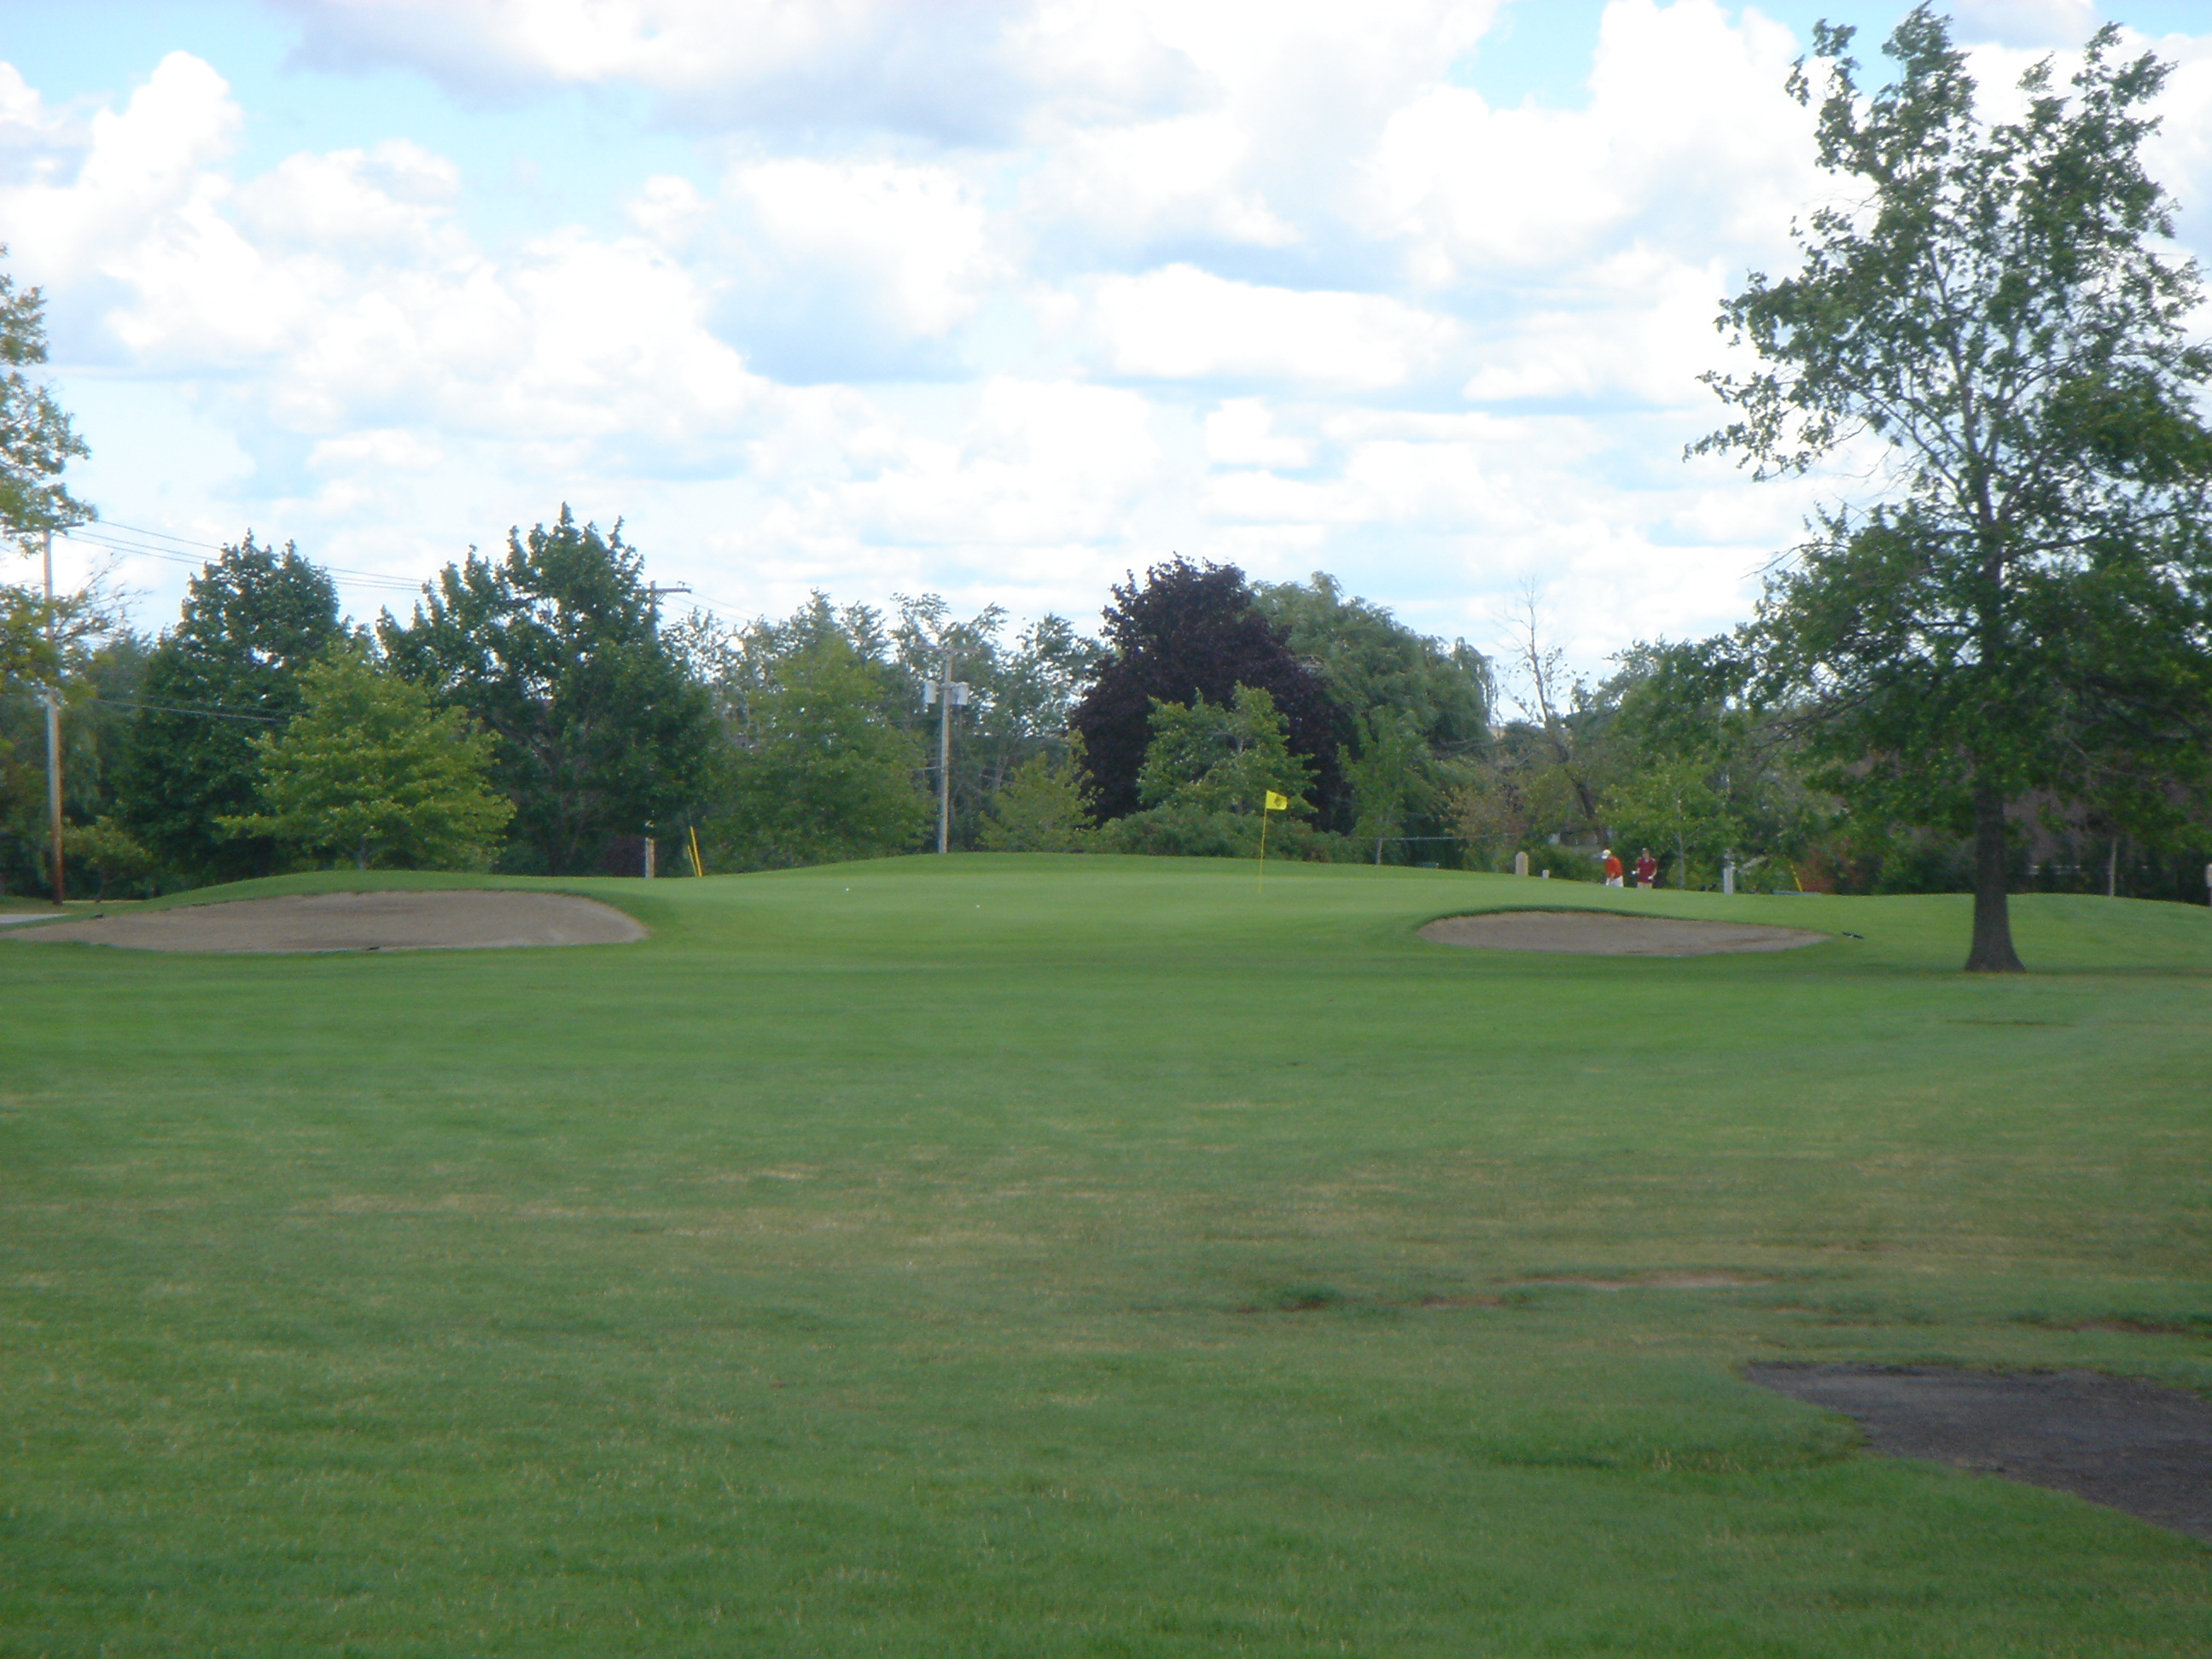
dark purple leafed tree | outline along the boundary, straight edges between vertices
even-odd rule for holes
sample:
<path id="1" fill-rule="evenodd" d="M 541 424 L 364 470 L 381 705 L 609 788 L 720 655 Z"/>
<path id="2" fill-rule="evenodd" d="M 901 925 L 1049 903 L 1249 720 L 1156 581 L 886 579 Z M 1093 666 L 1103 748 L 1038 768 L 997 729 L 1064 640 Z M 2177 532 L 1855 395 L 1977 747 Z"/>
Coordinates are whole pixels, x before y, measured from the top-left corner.
<path id="1" fill-rule="evenodd" d="M 1223 705 L 1232 702 L 1238 684 L 1265 690 L 1287 720 L 1291 750 L 1314 763 L 1316 800 L 1325 822 L 1345 793 L 1336 753 L 1347 737 L 1341 714 L 1318 679 L 1292 652 L 1273 624 L 1255 608 L 1254 594 L 1240 568 L 1194 562 L 1179 556 L 1113 589 L 1114 602 L 1103 613 L 1108 656 L 1070 721 L 1084 739 L 1098 816 L 1110 819 L 1138 810 L 1137 778 L 1151 735 L 1151 715 L 1154 701 L 1188 703 L 1198 694 Z"/>

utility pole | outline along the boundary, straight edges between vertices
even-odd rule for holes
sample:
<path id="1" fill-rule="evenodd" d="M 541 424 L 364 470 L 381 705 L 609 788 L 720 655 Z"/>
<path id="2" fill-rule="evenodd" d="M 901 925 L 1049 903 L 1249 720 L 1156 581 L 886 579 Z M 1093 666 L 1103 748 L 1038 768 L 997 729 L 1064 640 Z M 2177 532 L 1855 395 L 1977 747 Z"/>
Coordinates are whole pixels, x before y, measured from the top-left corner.
<path id="1" fill-rule="evenodd" d="M 967 706 L 969 689 L 966 684 L 950 680 L 950 654 L 948 650 L 940 653 L 940 673 L 936 682 L 925 686 L 925 706 L 933 702 L 939 707 L 940 719 L 939 774 L 939 816 L 937 851 L 941 854 L 949 852 L 950 797 L 949 756 L 950 712 L 952 708 Z"/>
<path id="2" fill-rule="evenodd" d="M 657 878 L 657 837 L 648 835 L 641 837 L 641 878 L 647 879 Z M 690 595 L 693 591 L 690 586 L 682 584 L 664 585 L 648 584 L 644 590 L 653 607 L 657 619 L 659 599 L 665 595 L 676 594 Z"/>
<path id="3" fill-rule="evenodd" d="M 58 678 L 51 678 L 46 688 L 46 744 L 52 895 L 57 907 L 65 902 L 62 767 L 59 725 L 59 688 Z M 54 597 L 52 528 L 43 532 L 46 633 L 54 672 L 58 678 L 58 662 Z"/>

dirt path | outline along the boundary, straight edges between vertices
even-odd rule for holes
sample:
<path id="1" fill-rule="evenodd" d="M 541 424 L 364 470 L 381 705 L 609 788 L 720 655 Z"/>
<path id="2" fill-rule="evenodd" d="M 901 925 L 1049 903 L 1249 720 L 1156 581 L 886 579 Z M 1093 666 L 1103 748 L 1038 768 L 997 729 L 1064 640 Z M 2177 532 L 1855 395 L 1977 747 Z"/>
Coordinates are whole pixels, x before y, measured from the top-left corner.
<path id="1" fill-rule="evenodd" d="M 1442 945 L 1493 950 L 1622 956 L 1680 957 L 1730 952 L 1774 952 L 1822 942 L 1829 935 L 1804 929 L 1723 922 L 1633 916 L 1602 912 L 1504 911 L 1441 919 L 1419 929 L 1422 938 Z"/>
<path id="2" fill-rule="evenodd" d="M 618 909 L 572 895 L 499 890 L 458 889 L 302 895 L 94 917 L 13 933 L 6 937 L 21 943 L 82 942 L 167 952 L 271 953 L 495 948 L 628 943 L 647 937 L 647 929 Z"/>
<path id="3" fill-rule="evenodd" d="M 1984 1372 L 1937 1367 L 1757 1364 L 1744 1373 L 1753 1382 L 1851 1416 L 1865 1428 L 1872 1450 L 1886 1455 L 1925 1458 L 2060 1490 L 2212 1542 L 2212 1402 L 2176 1389 L 2088 1371 Z"/>

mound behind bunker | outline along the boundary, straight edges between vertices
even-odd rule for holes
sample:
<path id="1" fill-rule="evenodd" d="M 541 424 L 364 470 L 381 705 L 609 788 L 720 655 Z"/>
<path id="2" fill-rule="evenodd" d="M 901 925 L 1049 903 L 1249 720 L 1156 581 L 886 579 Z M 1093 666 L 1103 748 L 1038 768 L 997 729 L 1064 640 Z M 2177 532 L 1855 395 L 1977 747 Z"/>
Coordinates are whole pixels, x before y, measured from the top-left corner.
<path id="1" fill-rule="evenodd" d="M 1887 1455 L 1929 1459 L 2057 1489 L 2212 1541 L 2212 1403 L 2177 1389 L 2088 1371 L 1981 1372 L 1939 1367 L 1770 1364 L 1747 1367 L 1749 1381 L 1858 1419 L 1874 1451 Z"/>
<path id="2" fill-rule="evenodd" d="M 1624 956 L 1679 957 L 1731 952 L 1773 952 L 1819 943 L 1828 935 L 1803 929 L 1744 924 L 1627 915 L 1604 912 L 1505 911 L 1444 918 L 1419 928 L 1422 938 L 1438 944 L 1491 950 Z"/>
<path id="3" fill-rule="evenodd" d="M 647 937 L 647 928 L 613 907 L 571 895 L 496 890 L 434 890 L 299 895 L 100 917 L 12 933 L 9 938 L 30 943 L 81 942 L 169 952 L 294 953 L 377 950 L 465 949 L 627 943 Z"/>

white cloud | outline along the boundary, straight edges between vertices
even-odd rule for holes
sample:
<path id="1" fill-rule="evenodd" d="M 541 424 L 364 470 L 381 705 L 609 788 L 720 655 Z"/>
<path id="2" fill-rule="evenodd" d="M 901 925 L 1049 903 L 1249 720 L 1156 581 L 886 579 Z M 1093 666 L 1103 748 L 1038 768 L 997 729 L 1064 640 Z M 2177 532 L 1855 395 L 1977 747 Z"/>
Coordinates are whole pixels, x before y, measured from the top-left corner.
<path id="1" fill-rule="evenodd" d="M 792 157 L 745 166 L 731 179 L 730 194 L 748 206 L 766 242 L 811 284 L 827 278 L 903 334 L 939 337 L 975 312 L 982 289 L 1001 269 L 988 246 L 987 216 L 975 191 L 950 168 L 878 162 L 848 164 Z"/>
<path id="2" fill-rule="evenodd" d="M 1030 10 L 980 0 L 951 0 L 922 8 L 891 0 L 277 0 L 304 27 L 300 58 L 319 68 L 361 70 L 397 64 L 423 71 L 468 99 L 503 100 L 563 87 L 638 87 L 656 96 L 662 117 L 701 130 L 804 131 L 842 125 L 915 132 L 963 141 L 1006 134 L 1039 89 L 1023 84 L 1012 32 Z M 1110 98 L 1132 66 L 1111 60 L 1082 78 L 1095 94 Z M 1085 66 L 1062 61 L 1061 77 Z"/>
<path id="3" fill-rule="evenodd" d="M 261 247 L 312 249 L 343 258 L 405 259 L 449 255 L 456 246 L 444 229 L 460 184 L 459 169 L 450 161 L 405 140 L 387 140 L 370 150 L 346 149 L 325 155 L 295 154 L 234 193 L 228 215 Z"/>
<path id="4" fill-rule="evenodd" d="M 852 46 L 894 24 L 896 8 L 888 0 L 617 0 L 608 3 L 536 3 L 532 0 L 294 0 L 287 5 L 307 26 L 304 55 L 324 63 L 401 61 L 465 82 L 487 79 L 562 83 L 629 83 L 680 93 L 734 87 L 786 74 Z"/>
<path id="5" fill-rule="evenodd" d="M 441 447 L 418 434 L 403 429 L 366 429 L 315 444 L 307 464 L 317 471 L 337 474 L 365 470 L 420 472 L 431 470 L 445 458 Z"/>
<path id="6" fill-rule="evenodd" d="M 1810 118 L 1782 91 L 1790 62 L 1802 49 L 1788 32 L 1750 11 L 1735 21 L 1711 0 L 1614 0 L 1604 15 L 1586 110 L 1493 109 L 1475 91 L 1438 85 L 1410 100 L 1394 115 L 1372 161 L 1367 222 L 1376 233 L 1402 239 L 1415 280 L 1440 287 L 1498 267 L 1540 266 L 1577 258 L 1620 233 L 1705 254 L 1718 243 L 1770 245 L 1810 187 Z"/>
<path id="7" fill-rule="evenodd" d="M 624 204 L 623 213 L 641 233 L 657 244 L 675 252 L 684 250 L 708 220 L 712 209 L 692 181 L 680 176 L 662 174 L 647 178 L 637 196 Z"/>
<path id="8" fill-rule="evenodd" d="M 1276 433 L 1274 414 L 1261 398 L 1228 399 L 1206 418 L 1205 439 L 1207 459 L 1217 465 L 1303 468 L 1313 459 L 1314 443 L 1310 440 Z"/>
<path id="9" fill-rule="evenodd" d="M 222 77 L 206 63 L 183 52 L 166 56 L 121 111 L 103 110 L 95 114 L 75 149 L 73 177 L 58 156 L 28 179 L 0 188 L 0 223 L 4 223 L 15 258 L 38 281 L 59 283 L 100 273 L 105 261 L 142 243 L 149 222 L 204 218 L 228 188 L 226 181 L 209 169 L 231 149 L 242 117 Z M 56 137 L 56 124 L 41 119 L 42 106 L 18 93 L 2 116 L 12 135 L 32 140 Z"/>
<path id="10" fill-rule="evenodd" d="M 1267 134 L 1289 171 L 1310 171 L 1352 129 L 1388 112 L 1411 79 L 1436 76 L 1486 27 L 1500 0 L 1376 0 L 1355 9 L 1328 0 L 947 0 L 927 7 L 876 0 L 276 0 L 303 25 L 302 59 L 339 70 L 404 64 L 473 97 L 569 86 L 639 86 L 661 96 L 669 112 L 704 128 L 766 130 L 857 125 L 963 138 L 1009 136 L 1023 123 L 1139 119 L 1227 101 Z"/>
<path id="11" fill-rule="evenodd" d="M 2097 29 L 2100 21 L 2096 0 L 1953 0 L 1948 10 L 1954 22 L 1954 38 L 1965 41 L 1990 40 L 2014 47 L 2076 46 Z"/>
<path id="12" fill-rule="evenodd" d="M 1719 353 L 1711 319 L 1746 266 L 1787 264 L 1786 225 L 1818 193 L 1807 117 L 1780 90 L 1801 42 L 1753 9 L 1707 0 L 1612 0 L 1579 108 L 1500 108 L 1454 78 L 1498 9 L 1490 0 L 1016 0 L 925 7 L 866 0 L 279 0 L 302 24 L 310 63 L 414 66 L 461 95 L 437 130 L 351 130 L 267 166 L 239 161 L 246 112 L 212 64 L 174 54 L 118 105 L 56 104 L 0 64 L 0 230 L 18 276 L 46 283 L 96 459 L 86 478 L 112 516 L 210 538 L 253 524 L 341 564 L 411 572 L 570 501 L 586 516 L 627 518 L 664 573 L 735 609 L 938 586 L 963 601 L 1091 612 L 1110 580 L 1175 551 L 1237 560 L 1272 580 L 1326 568 L 1428 627 L 1488 642 L 1522 577 L 1546 585 L 1587 661 L 1638 635 L 1704 632 L 1742 615 L 1759 563 L 1789 540 L 1815 484 L 1754 489 L 1724 465 L 1678 459 L 1718 412 L 1694 379 Z M 550 160 L 528 191 L 507 185 L 514 131 L 468 143 L 482 105 L 580 86 L 615 144 L 643 91 L 658 126 L 581 185 Z M 2212 193 L 2212 40 L 2184 43 L 2153 163 L 2191 206 Z M 1983 41 L 1976 72 L 2008 81 L 2032 47 Z M 669 122 L 705 138 L 672 160 Z"/>
<path id="13" fill-rule="evenodd" d="M 1217 112 L 1144 123 L 1078 129 L 1051 148 L 1046 166 L 1024 185 L 1024 207 L 1030 216 L 1049 226 L 1075 228 L 1086 243 L 1121 246 L 1197 239 L 1265 247 L 1285 246 L 1300 240 L 1300 231 L 1274 210 L 1261 193 L 1241 183 L 1250 160 L 1250 137 L 1227 114 Z"/>
<path id="14" fill-rule="evenodd" d="M 1639 404 L 1709 411 L 1717 407 L 1696 377 L 1723 358 L 1723 343 L 1712 325 L 1731 275 L 1717 260 L 1698 264 L 1639 245 L 1583 267 L 1573 285 L 1560 284 L 1514 318 L 1511 328 L 1477 350 L 1483 364 L 1464 386 L 1467 398 L 1479 403 L 1539 399 Z"/>
<path id="15" fill-rule="evenodd" d="M 1031 383 L 1001 378 L 985 385 L 976 409 L 952 443 L 911 442 L 896 464 L 839 490 L 842 515 L 862 533 L 923 539 L 953 547 L 1050 548 L 1110 538 L 1133 496 L 1147 484 L 1160 458 L 1146 400 L 1131 392 L 1064 383 Z"/>
<path id="16" fill-rule="evenodd" d="M 1180 264 L 1137 277 L 1109 276 L 1097 285 L 1094 318 L 1113 371 L 1135 377 L 1174 380 L 1290 381 L 1344 391 L 1372 391 L 1401 386 L 1433 368 L 1455 333 L 1449 324 L 1386 296 L 1345 292 L 1304 292 L 1225 280 L 1188 265 Z"/>

